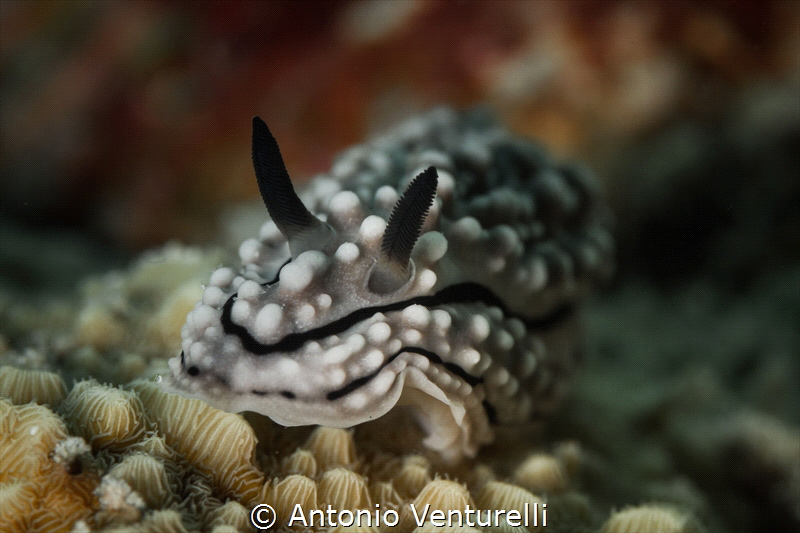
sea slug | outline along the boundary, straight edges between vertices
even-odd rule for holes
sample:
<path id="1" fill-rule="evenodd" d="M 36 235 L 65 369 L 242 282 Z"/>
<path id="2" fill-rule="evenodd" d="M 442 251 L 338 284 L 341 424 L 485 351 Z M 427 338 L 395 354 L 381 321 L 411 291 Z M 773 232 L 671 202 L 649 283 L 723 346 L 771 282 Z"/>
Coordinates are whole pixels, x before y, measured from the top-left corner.
<path id="1" fill-rule="evenodd" d="M 596 182 L 589 171 L 580 165 L 556 163 L 541 147 L 508 133 L 480 111 L 460 113 L 440 108 L 411 119 L 383 137 L 349 149 L 337 159 L 330 173 L 313 179 L 300 196 L 295 192 L 275 139 L 261 118 L 253 119 L 252 156 L 259 188 L 269 214 L 257 237 L 244 241 L 238 250 L 243 264 L 238 271 L 227 267 L 217 269 L 182 330 L 182 353 L 169 361 L 171 374 L 162 383 L 167 391 L 198 398 L 229 412 L 256 411 L 286 426 L 315 424 L 345 428 L 380 417 L 396 406 L 410 406 L 427 435 L 423 443 L 449 460 L 472 455 L 493 437 L 492 424 L 513 423 L 544 414 L 552 408 L 577 361 L 581 344 L 576 313 L 580 300 L 613 269 L 613 246 Z"/>

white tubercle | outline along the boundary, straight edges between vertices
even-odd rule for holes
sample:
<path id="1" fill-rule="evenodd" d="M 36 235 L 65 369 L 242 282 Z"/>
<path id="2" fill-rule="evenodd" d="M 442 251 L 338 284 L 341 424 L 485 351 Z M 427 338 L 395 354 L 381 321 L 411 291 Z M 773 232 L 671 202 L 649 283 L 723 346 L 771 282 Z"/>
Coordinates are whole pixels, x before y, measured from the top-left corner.
<path id="1" fill-rule="evenodd" d="M 208 340 L 216 340 L 222 337 L 223 331 L 220 326 L 211 326 L 206 329 L 204 333 L 204 338 Z"/>
<path id="2" fill-rule="evenodd" d="M 360 210 L 360 201 L 357 195 L 351 191 L 340 191 L 333 195 L 329 203 L 329 209 L 332 220 L 336 220 L 344 224 L 349 223 L 351 218 L 357 215 Z"/>
<path id="3" fill-rule="evenodd" d="M 384 175 L 388 173 L 391 167 L 391 161 L 389 157 L 385 154 L 381 152 L 373 152 L 368 155 L 369 164 L 376 173 L 380 175 Z"/>
<path id="4" fill-rule="evenodd" d="M 505 326 L 514 338 L 514 339 L 519 340 L 523 338 L 525 334 L 526 330 L 525 326 L 521 320 L 517 318 L 511 318 L 505 322 Z"/>
<path id="5" fill-rule="evenodd" d="M 234 323 L 239 324 L 244 324 L 250 317 L 252 310 L 252 306 L 245 300 L 238 299 L 233 305 L 231 311 L 231 317 Z"/>
<path id="6" fill-rule="evenodd" d="M 546 264 L 543 259 L 539 257 L 535 257 L 529 264 L 527 268 L 528 279 L 527 284 L 527 289 L 531 291 L 537 291 L 542 289 L 546 285 L 548 277 Z"/>
<path id="7" fill-rule="evenodd" d="M 504 257 L 497 257 L 491 258 L 490 256 L 486 262 L 486 267 L 488 271 L 493 273 L 497 273 L 501 271 L 506 267 L 507 263 Z"/>
<path id="8" fill-rule="evenodd" d="M 351 262 L 357 260 L 360 252 L 358 246 L 354 243 L 349 242 L 345 242 L 338 247 L 335 253 L 335 258 L 343 262 Z"/>
<path id="9" fill-rule="evenodd" d="M 259 262 L 263 255 L 264 249 L 263 244 L 257 239 L 251 238 L 244 241 L 239 248 L 239 256 L 244 264 L 253 264 Z"/>
<path id="10" fill-rule="evenodd" d="M 269 303 L 260 310 L 256 316 L 254 324 L 254 332 L 257 338 L 263 342 L 273 338 L 281 323 L 283 312 L 280 306 L 274 303 Z"/>
<path id="11" fill-rule="evenodd" d="M 330 295 L 325 293 L 322 293 L 317 296 L 316 301 L 317 304 L 320 309 L 325 310 L 329 309 L 332 303 L 332 299 Z"/>
<path id="12" fill-rule="evenodd" d="M 345 371 L 337 366 L 333 368 L 328 369 L 324 378 L 324 385 L 333 388 L 339 387 L 343 385 L 347 379 L 347 375 Z"/>
<path id="13" fill-rule="evenodd" d="M 374 197 L 376 206 L 378 206 L 386 210 L 391 210 L 394 205 L 396 204 L 399 199 L 399 195 L 397 191 L 393 186 L 386 185 L 377 189 Z"/>
<path id="14" fill-rule="evenodd" d="M 216 287 L 223 288 L 230 286 L 236 276 L 234 270 L 228 267 L 221 267 L 213 272 L 210 278 L 209 284 Z"/>
<path id="15" fill-rule="evenodd" d="M 391 335 L 391 327 L 386 322 L 378 322 L 368 327 L 367 336 L 370 342 L 374 345 L 379 345 L 387 341 Z"/>
<path id="16" fill-rule="evenodd" d="M 190 359 L 194 361 L 200 361 L 207 353 L 207 346 L 202 342 L 196 342 L 192 343 L 188 352 Z"/>
<path id="17" fill-rule="evenodd" d="M 348 344 L 340 344 L 342 345 L 335 346 L 325 351 L 323 355 L 323 362 L 327 365 L 339 365 L 351 356 L 354 351 Z"/>
<path id="18" fill-rule="evenodd" d="M 322 273 L 329 261 L 326 255 L 321 252 L 314 250 L 309 250 L 301 254 L 293 261 L 285 265 L 281 271 L 280 280 L 280 288 L 282 292 L 286 292 L 293 293 L 302 291 L 308 286 L 316 274 Z"/>
<path id="19" fill-rule="evenodd" d="M 418 345 L 422 339 L 422 335 L 420 331 L 416 329 L 407 329 L 402 331 L 400 337 L 404 344 L 409 345 Z"/>
<path id="20" fill-rule="evenodd" d="M 301 291 L 306 288 L 311 281 L 313 276 L 312 270 L 305 265 L 293 262 L 284 266 L 281 271 L 279 286 L 281 292 L 290 293 Z"/>
<path id="21" fill-rule="evenodd" d="M 506 256 L 520 249 L 521 245 L 517 232 L 507 225 L 503 224 L 496 227 L 492 230 L 490 238 L 494 241 L 493 251 L 499 255 Z"/>
<path id="22" fill-rule="evenodd" d="M 219 322 L 219 314 L 217 311 L 206 305 L 201 305 L 192 311 L 192 318 L 194 325 L 198 332 L 202 333 L 207 328 Z"/>
<path id="23" fill-rule="evenodd" d="M 436 167 L 439 174 L 445 169 L 452 168 L 453 162 L 451 157 L 446 153 L 440 150 L 435 150 L 428 150 L 420 154 L 418 158 L 419 167 L 426 168 L 432 166 Z"/>
<path id="24" fill-rule="evenodd" d="M 437 196 L 446 204 L 451 200 L 455 185 L 455 181 L 451 173 L 442 169 L 438 169 L 438 179 Z"/>
<path id="25" fill-rule="evenodd" d="M 339 177 L 346 177 L 356 172 L 356 162 L 357 158 L 360 154 L 359 147 L 354 147 L 349 150 L 341 154 L 334 163 L 331 169 L 331 175 Z"/>
<path id="26" fill-rule="evenodd" d="M 469 333 L 474 342 L 479 343 L 484 341 L 488 336 L 490 332 L 490 326 L 486 318 L 483 315 L 477 314 L 472 316 L 469 323 Z"/>
<path id="27" fill-rule="evenodd" d="M 421 235 L 414 249 L 414 255 L 422 261 L 432 264 L 440 260 L 447 252 L 448 244 L 447 240 L 442 233 L 435 231 L 431 231 Z"/>
<path id="28" fill-rule="evenodd" d="M 208 286 L 203 292 L 202 300 L 204 304 L 212 307 L 219 308 L 225 303 L 226 297 L 224 292 L 220 288 L 216 286 Z"/>
<path id="29" fill-rule="evenodd" d="M 302 370 L 301 366 L 295 361 L 287 357 L 283 357 L 277 361 L 274 368 L 275 376 L 279 382 L 291 383 L 297 381 L 296 377 Z"/>
<path id="30" fill-rule="evenodd" d="M 304 304 L 297 310 L 297 314 L 296 316 L 299 322 L 304 323 L 310 323 L 314 318 L 316 314 L 316 309 L 310 304 Z"/>
<path id="31" fill-rule="evenodd" d="M 407 326 L 412 328 L 423 329 L 427 327 L 431 319 L 430 311 L 425 307 L 421 305 L 411 305 L 402 310 L 402 317 Z"/>
<path id="32" fill-rule="evenodd" d="M 372 349 L 365 354 L 361 359 L 360 364 L 361 370 L 366 373 L 372 372 L 379 367 L 383 363 L 384 359 L 384 354 L 380 350 L 376 349 Z"/>
<path id="33" fill-rule="evenodd" d="M 512 335 L 507 331 L 500 329 L 492 335 L 493 344 L 503 351 L 508 351 L 513 347 L 514 343 L 514 339 Z"/>
<path id="34" fill-rule="evenodd" d="M 474 241 L 480 238 L 482 229 L 479 221 L 472 217 L 464 217 L 451 226 L 452 235 L 461 240 L 468 241 Z"/>
<path id="35" fill-rule="evenodd" d="M 435 285 L 437 280 L 437 276 L 432 270 L 428 269 L 422 269 L 419 273 L 417 277 L 417 287 L 419 291 L 423 292 L 427 292 L 431 290 Z"/>
<path id="36" fill-rule="evenodd" d="M 255 300 L 263 292 L 261 286 L 257 282 L 250 280 L 246 280 L 241 285 L 238 290 L 238 295 L 239 299 L 251 300 Z"/>
<path id="37" fill-rule="evenodd" d="M 486 381 L 492 385 L 498 387 L 505 385 L 509 381 L 510 375 L 506 369 L 502 367 L 496 366 L 489 370 L 485 376 Z"/>
<path id="38" fill-rule="evenodd" d="M 472 348 L 465 348 L 456 353 L 454 358 L 457 364 L 463 367 L 466 371 L 470 371 L 480 361 L 481 357 L 480 353 L 476 350 Z"/>
<path id="39" fill-rule="evenodd" d="M 379 397 L 385 395 L 395 380 L 395 373 L 388 369 L 380 371 L 379 375 L 371 380 L 370 387 L 373 394 Z"/>
<path id="40" fill-rule="evenodd" d="M 384 234 L 387 222 L 381 217 L 374 215 L 370 215 L 364 219 L 359 229 L 359 238 L 362 243 L 369 245 L 373 245 L 380 242 Z"/>
<path id="41" fill-rule="evenodd" d="M 432 311 L 432 315 L 435 325 L 443 331 L 447 331 L 450 327 L 452 323 L 452 318 L 449 312 L 442 309 L 437 309 Z"/>
<path id="42" fill-rule="evenodd" d="M 355 334 L 350 336 L 347 340 L 347 344 L 351 347 L 354 352 L 360 351 L 364 347 L 366 342 L 364 337 L 359 334 Z"/>

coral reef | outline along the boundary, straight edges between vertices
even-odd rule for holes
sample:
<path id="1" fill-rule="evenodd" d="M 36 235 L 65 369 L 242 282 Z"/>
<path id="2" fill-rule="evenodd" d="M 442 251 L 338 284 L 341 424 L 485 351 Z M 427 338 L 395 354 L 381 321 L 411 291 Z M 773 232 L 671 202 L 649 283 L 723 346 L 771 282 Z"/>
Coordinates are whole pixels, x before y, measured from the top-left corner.
<path id="1" fill-rule="evenodd" d="M 270 503 L 281 517 L 290 517 L 297 503 L 307 512 L 331 506 L 335 509 L 374 510 L 374 506 L 397 511 L 401 527 L 410 531 L 416 524 L 407 504 L 445 510 L 475 507 L 477 501 L 493 509 L 543 501 L 519 486 L 475 478 L 472 490 L 460 482 L 432 477 L 435 471 L 429 460 L 417 454 L 395 459 L 373 454 L 371 459 L 356 446 L 352 431 L 319 427 L 303 440 L 280 461 L 255 462 L 256 440 L 252 427 L 239 415 L 221 412 L 198 400 L 169 395 L 152 382 L 136 381 L 126 390 L 83 380 L 73 386 L 60 410 L 68 423 L 44 406 L 34 404 L 16 405 L 2 399 L 3 438 L 0 442 L 3 464 L 4 522 L 14 531 L 45 529 L 55 531 L 190 531 L 198 529 L 248 531 L 249 524 L 248 508 L 258 503 Z M 278 427 L 269 427 L 273 435 L 263 433 L 264 442 L 278 438 Z M 81 437 L 68 437 L 68 428 L 93 443 L 90 447 Z M 458 475 L 470 477 L 465 464 Z"/>
<path id="2" fill-rule="evenodd" d="M 785 524 L 795 520 L 798 471 L 798 431 L 775 417 L 734 407 L 708 373 L 696 372 L 689 378 L 663 384 L 663 391 L 649 382 L 642 383 L 645 392 L 629 397 L 624 407 L 612 401 L 625 373 L 615 368 L 598 370 L 599 359 L 592 359 L 544 441 L 528 428 L 515 428 L 472 460 L 449 466 L 412 443 L 410 419 L 379 420 L 351 430 L 328 428 L 282 428 L 260 415 L 223 413 L 200 401 L 165 394 L 154 381 L 140 380 L 118 387 L 87 379 L 58 390 L 63 398 L 56 409 L 30 402 L 41 397 L 31 384 L 46 384 L 44 391 L 64 382 L 51 371 L 3 368 L 4 382 L 4 398 L 0 400 L 0 489 L 4 503 L 0 520 L 9 531 L 217 532 L 249 531 L 249 510 L 258 503 L 269 503 L 281 517 L 290 516 L 297 502 L 306 512 L 331 504 L 396 512 L 409 532 L 417 526 L 407 507 L 412 503 L 442 507 L 508 508 L 547 503 L 547 531 L 618 531 L 655 523 L 676 531 L 725 530 L 704 492 L 703 479 L 725 479 L 734 500 L 751 492 Z M 644 431 L 668 444 L 672 459 L 652 444 L 627 448 L 625 444 L 639 442 L 632 434 Z M 602 307 L 592 328 L 607 327 L 611 312 Z M 24 355 L 9 349 L 2 354 L 4 364 L 21 360 Z M 37 350 L 26 358 L 41 367 L 48 361 Z M 748 529 L 757 529 L 743 514 L 734 515 Z M 679 475 L 670 460 L 697 477 Z M 631 509 L 624 502 L 657 502 Z M 152 291 L 153 301 L 163 301 L 170 296 Z M 780 394 L 780 381 L 771 380 L 773 394 Z M 429 522 L 418 530 L 443 530 Z M 777 278 L 775 288 L 785 286 L 787 278 Z M 788 297 L 776 289 L 770 298 Z M 647 321 L 646 313 L 638 313 L 640 323 Z M 96 352 L 103 361 L 107 353 Z"/>

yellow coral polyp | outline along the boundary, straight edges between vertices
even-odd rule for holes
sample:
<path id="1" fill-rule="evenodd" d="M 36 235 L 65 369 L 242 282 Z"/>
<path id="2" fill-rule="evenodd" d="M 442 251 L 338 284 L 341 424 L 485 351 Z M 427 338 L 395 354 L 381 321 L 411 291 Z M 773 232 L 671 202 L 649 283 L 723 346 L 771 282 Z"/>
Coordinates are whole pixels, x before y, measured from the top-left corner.
<path id="1" fill-rule="evenodd" d="M 563 466 L 557 458 L 548 454 L 536 453 L 528 457 L 516 470 L 513 477 L 515 482 L 529 490 L 536 493 L 545 492 L 559 492 L 564 490 L 567 484 L 567 477 Z"/>
<path id="2" fill-rule="evenodd" d="M 239 503 L 234 501 L 228 501 L 227 503 L 210 511 L 209 515 L 208 526 L 213 531 L 220 526 L 229 526 L 235 531 L 250 531 L 252 527 L 250 519 L 250 510 Z"/>
<path id="3" fill-rule="evenodd" d="M 286 475 L 293 474 L 300 474 L 312 478 L 316 477 L 317 471 L 317 463 L 315 457 L 309 450 L 298 449 L 283 461 L 283 470 Z"/>
<path id="4" fill-rule="evenodd" d="M 155 423 L 168 445 L 182 455 L 213 482 L 214 488 L 224 496 L 234 496 L 245 504 L 255 501 L 264 483 L 264 477 L 254 465 L 256 440 L 252 427 L 239 415 L 218 410 L 199 400 L 190 399 L 164 392 L 154 382 L 138 381 L 132 385 L 139 395 L 149 418 Z"/>
<path id="5" fill-rule="evenodd" d="M 403 502 L 403 498 L 398 493 L 395 489 L 392 482 L 377 482 L 369 486 L 369 491 L 372 501 L 380 504 L 382 508 L 392 509 L 396 511 L 400 509 Z"/>
<path id="6" fill-rule="evenodd" d="M 306 516 L 313 509 L 319 509 L 318 502 L 317 487 L 313 480 L 304 476 L 295 474 L 289 476 L 278 482 L 272 487 L 270 500 L 279 521 L 286 523 L 292 515 L 295 506 L 299 504 Z"/>
<path id="7" fill-rule="evenodd" d="M 95 450 L 106 449 L 114 451 L 123 451 L 130 445 L 142 439 L 149 426 L 141 402 L 135 393 L 106 385 L 101 385 L 94 380 L 88 380 L 76 384 L 64 401 L 60 409 L 63 413 L 71 431 L 76 435 L 82 436 Z"/>
<path id="8" fill-rule="evenodd" d="M 532 506 L 537 503 L 544 503 L 542 499 L 521 487 L 507 483 L 495 481 L 489 481 L 483 488 L 477 498 L 477 504 L 480 509 L 513 509 L 522 510 L 526 503 Z"/>
<path id="9" fill-rule="evenodd" d="M 643 532 L 674 533 L 690 533 L 698 530 L 689 516 L 669 507 L 651 504 L 628 508 L 614 513 L 605 523 L 601 529 L 601 533 L 634 533 Z"/>
<path id="10" fill-rule="evenodd" d="M 48 471 L 47 480 L 39 488 L 40 499 L 38 503 L 38 509 L 34 512 L 30 523 L 32 531 L 46 531 L 51 532 L 70 531 L 76 521 L 89 517 L 97 508 L 98 503 L 94 491 L 99 483 L 99 477 L 92 472 L 86 472 L 76 475 L 69 474 L 63 467 L 58 466 Z"/>
<path id="11" fill-rule="evenodd" d="M 2 494 L 3 524 L 7 524 L 10 531 L 43 531 L 52 532 L 69 531 L 77 520 L 89 516 L 97 506 L 93 491 L 99 481 L 93 472 L 71 473 L 67 465 L 55 460 L 53 456 L 58 443 L 67 437 L 66 425 L 48 407 L 35 404 L 16 406 L 6 399 L 0 399 L 0 484 Z"/>
<path id="12" fill-rule="evenodd" d="M 78 345 L 88 345 L 101 352 L 106 351 L 115 346 L 122 344 L 126 335 L 126 327 L 113 311 L 96 304 L 85 307 L 80 313 L 76 329 L 76 341 Z"/>
<path id="13" fill-rule="evenodd" d="M 124 481 L 135 491 L 141 495 L 149 509 L 157 509 L 165 507 L 175 499 L 176 493 L 175 481 L 171 480 L 163 462 L 151 456 L 140 453 L 136 453 L 126 457 L 119 463 L 109 470 L 108 475 Z"/>
<path id="14" fill-rule="evenodd" d="M 475 505 L 469 492 L 463 485 L 454 481 L 442 479 L 437 479 L 427 484 L 414 501 L 417 508 L 421 508 L 428 504 L 434 509 L 440 509 L 444 511 L 464 509 L 468 504 L 475 509 Z"/>
<path id="15" fill-rule="evenodd" d="M 542 498 L 535 495 L 521 487 L 507 483 L 495 481 L 490 481 L 486 483 L 477 497 L 476 502 L 479 509 L 488 510 L 492 510 L 501 509 L 507 511 L 516 510 L 523 514 L 526 504 L 530 506 L 529 509 L 538 509 L 538 505 L 545 503 Z M 512 531 L 518 529 L 508 526 L 502 529 Z"/>
<path id="16" fill-rule="evenodd" d="M 364 478 L 353 471 L 339 467 L 328 471 L 323 475 L 318 484 L 318 496 L 322 506 L 330 505 L 335 509 L 367 509 L 371 507 L 370 498 Z"/>
<path id="17" fill-rule="evenodd" d="M 0 523 L 2 526 L 2 531 L 24 531 L 28 530 L 27 520 L 33 512 L 36 500 L 36 490 L 33 482 L 29 481 L 12 481 L 0 483 L 0 517 Z"/>
<path id="18" fill-rule="evenodd" d="M 352 431 L 338 428 L 322 427 L 317 427 L 310 436 L 304 447 L 314 455 L 317 465 L 321 471 L 329 470 L 340 466 L 348 468 L 353 466 L 355 462 L 355 446 Z"/>
<path id="19" fill-rule="evenodd" d="M 428 503 L 431 509 L 440 510 L 446 513 L 450 510 L 464 510 L 468 504 L 474 510 L 476 506 L 469 492 L 465 486 L 457 482 L 443 479 L 435 479 L 427 484 L 414 499 L 413 504 L 416 509 L 423 509 Z M 412 530 L 415 522 L 408 505 L 401 510 L 401 520 L 399 525 L 402 530 Z"/>
<path id="20" fill-rule="evenodd" d="M 24 479 L 35 478 L 49 468 L 51 461 L 48 457 L 58 442 L 67 437 L 67 430 L 64 422 L 47 407 L 31 403 L 26 405 L 16 406 L 6 399 L 0 398 L 0 482 L 10 481 L 17 478 Z"/>
<path id="21" fill-rule="evenodd" d="M 40 404 L 46 404 L 54 408 L 63 400 L 67 393 L 67 388 L 63 379 L 57 373 L 35 370 L 20 369 L 10 366 L 1 366 L 0 371 L 0 396 L 8 397 L 14 404 L 20 405 L 32 402 Z"/>
<path id="22" fill-rule="evenodd" d="M 413 455 L 404 459 L 403 464 L 394 481 L 394 486 L 401 495 L 410 498 L 416 497 L 420 492 L 432 479 L 430 473 L 430 464 L 423 456 Z"/>

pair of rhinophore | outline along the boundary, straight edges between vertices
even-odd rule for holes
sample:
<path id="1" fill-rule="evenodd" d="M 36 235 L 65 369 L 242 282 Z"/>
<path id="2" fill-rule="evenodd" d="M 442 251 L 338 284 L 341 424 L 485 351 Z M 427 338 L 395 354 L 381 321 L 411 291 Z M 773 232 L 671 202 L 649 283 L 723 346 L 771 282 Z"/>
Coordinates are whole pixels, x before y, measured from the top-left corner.
<path id="1" fill-rule="evenodd" d="M 309 250 L 332 252 L 339 244 L 336 230 L 312 214 L 305 206 L 295 192 L 276 140 L 260 117 L 253 117 L 252 157 L 259 190 L 270 215 L 279 230 L 287 239 L 292 259 Z M 393 208 L 382 239 L 379 257 L 368 282 L 369 289 L 376 293 L 385 294 L 396 291 L 408 281 L 411 252 L 419 236 L 423 223 L 436 194 L 438 179 L 437 170 L 431 166 L 415 177 Z"/>

